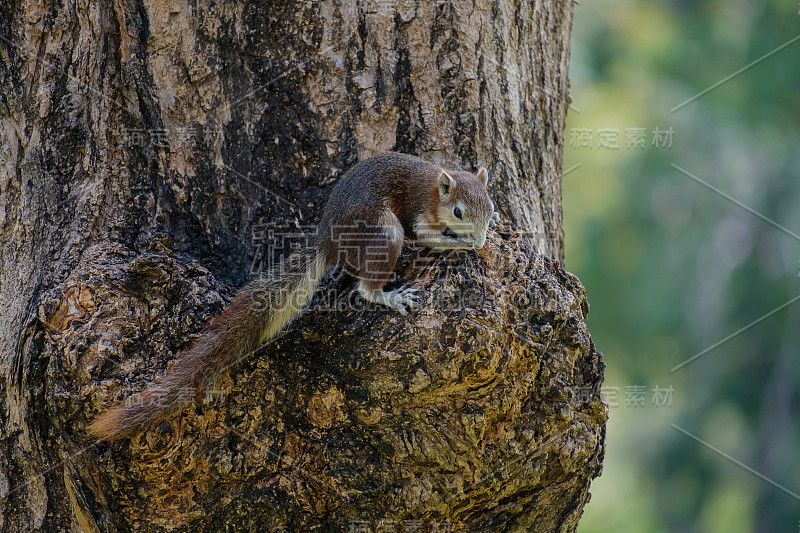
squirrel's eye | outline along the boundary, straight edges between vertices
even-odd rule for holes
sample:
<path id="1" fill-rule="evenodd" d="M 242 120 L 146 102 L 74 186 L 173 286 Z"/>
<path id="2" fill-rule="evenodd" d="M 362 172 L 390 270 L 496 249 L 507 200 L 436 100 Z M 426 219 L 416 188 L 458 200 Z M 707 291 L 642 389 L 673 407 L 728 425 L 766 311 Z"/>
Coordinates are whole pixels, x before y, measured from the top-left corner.
<path id="1" fill-rule="evenodd" d="M 459 219 L 462 219 L 462 214 L 461 209 L 457 206 L 456 206 L 453 211 L 454 216 Z"/>

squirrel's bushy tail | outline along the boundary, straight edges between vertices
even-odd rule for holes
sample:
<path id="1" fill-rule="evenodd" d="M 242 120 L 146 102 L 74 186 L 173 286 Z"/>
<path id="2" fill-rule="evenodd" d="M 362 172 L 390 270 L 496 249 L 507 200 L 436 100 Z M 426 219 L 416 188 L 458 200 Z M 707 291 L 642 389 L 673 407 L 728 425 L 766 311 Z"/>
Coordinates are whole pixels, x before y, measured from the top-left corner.
<path id="1" fill-rule="evenodd" d="M 275 337 L 309 302 L 328 265 L 322 255 L 314 249 L 292 254 L 285 263 L 267 276 L 256 280 L 245 286 L 219 316 L 209 322 L 201 336 L 189 350 L 180 354 L 169 366 L 164 376 L 158 378 L 141 392 L 127 399 L 96 419 L 88 428 L 90 434 L 100 440 L 113 440 L 133 434 L 181 410 L 199 395 L 213 388 L 226 371 L 251 354 L 263 343 Z"/>

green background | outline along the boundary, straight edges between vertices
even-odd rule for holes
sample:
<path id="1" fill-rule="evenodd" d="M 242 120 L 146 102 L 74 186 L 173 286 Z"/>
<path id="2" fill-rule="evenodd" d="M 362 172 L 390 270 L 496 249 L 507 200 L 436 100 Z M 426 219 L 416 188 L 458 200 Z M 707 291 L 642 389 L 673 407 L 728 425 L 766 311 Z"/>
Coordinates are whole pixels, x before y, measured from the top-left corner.
<path id="1" fill-rule="evenodd" d="M 572 102 L 567 121 L 563 187 L 567 269 L 577 274 L 589 291 L 589 328 L 607 364 L 605 389 L 610 406 L 604 474 L 594 482 L 579 532 L 745 532 L 794 533 L 800 531 L 800 432 L 798 428 L 800 363 L 800 213 L 800 6 L 797 1 L 759 1 L 669 2 L 586 0 L 575 8 L 570 78 Z M 653 145 L 655 129 L 672 132 L 671 146 Z M 627 146 L 638 130 L 645 133 L 644 146 Z M 676 110 L 681 104 L 729 77 L 716 87 Z M 581 132 L 593 142 L 591 148 L 578 143 Z M 619 147 L 598 146 L 604 136 Z M 676 366 L 702 352 L 699 358 L 673 371 Z"/>

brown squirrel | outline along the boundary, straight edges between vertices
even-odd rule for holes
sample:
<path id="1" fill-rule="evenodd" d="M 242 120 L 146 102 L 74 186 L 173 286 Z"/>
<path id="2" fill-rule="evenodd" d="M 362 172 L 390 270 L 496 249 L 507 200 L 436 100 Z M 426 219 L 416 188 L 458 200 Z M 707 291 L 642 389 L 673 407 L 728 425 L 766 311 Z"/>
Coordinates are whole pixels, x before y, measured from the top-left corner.
<path id="1" fill-rule="evenodd" d="M 210 390 L 227 369 L 276 336 L 310 301 L 320 280 L 331 267 L 339 265 L 358 278 L 358 291 L 366 300 L 390 307 L 405 315 L 418 304 L 414 289 L 383 290 L 393 271 L 406 235 L 427 247 L 438 249 L 479 249 L 484 245 L 487 230 L 497 217 L 487 189 L 487 171 L 482 167 L 476 174 L 446 170 L 413 156 L 397 153 L 387 153 L 358 162 L 337 182 L 324 209 L 319 229 L 308 249 L 292 254 L 282 268 L 243 287 L 219 316 L 209 321 L 198 340 L 171 363 L 166 372 L 143 390 L 98 417 L 88 428 L 90 434 L 101 440 L 113 440 L 134 434 L 181 410 L 199 394 Z"/>

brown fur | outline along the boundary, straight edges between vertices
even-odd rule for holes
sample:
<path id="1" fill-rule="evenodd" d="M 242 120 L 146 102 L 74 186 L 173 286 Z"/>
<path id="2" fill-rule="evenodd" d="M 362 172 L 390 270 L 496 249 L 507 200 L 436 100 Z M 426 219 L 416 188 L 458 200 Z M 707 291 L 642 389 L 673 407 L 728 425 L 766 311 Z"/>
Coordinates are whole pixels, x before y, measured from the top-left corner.
<path id="1" fill-rule="evenodd" d="M 243 288 L 219 316 L 209 322 L 198 341 L 188 351 L 181 354 L 167 369 L 164 375 L 158 378 L 141 392 L 116 405 L 95 420 L 88 428 L 91 435 L 101 440 L 114 440 L 142 430 L 180 411 L 198 396 L 213 388 L 218 380 L 228 369 L 253 352 L 264 341 L 271 339 L 306 306 L 326 269 L 317 254 L 305 252 L 291 256 L 282 270 L 264 278 L 255 280 Z"/>
<path id="2" fill-rule="evenodd" d="M 494 211 L 487 192 L 485 179 L 466 172 L 448 171 L 455 181 L 454 190 L 443 196 L 440 190 L 441 168 L 410 155 L 388 153 L 362 161 L 349 170 L 334 187 L 323 214 L 318 235 L 312 249 L 291 256 L 283 269 L 246 285 L 218 317 L 209 322 L 198 341 L 171 364 L 165 373 L 139 393 L 118 404 L 96 419 L 89 427 L 89 433 L 100 440 L 118 439 L 140 431 L 180 411 L 199 395 L 211 389 L 226 371 L 279 333 L 309 302 L 319 281 L 329 267 L 339 264 L 355 275 L 369 291 L 379 294 L 393 271 L 401 250 L 404 235 L 414 238 L 421 219 L 435 234 L 446 227 L 440 219 L 443 213 L 448 216 L 457 202 L 469 208 L 462 225 L 472 233 L 483 231 Z M 440 245 L 428 243 L 432 247 L 454 247 L 445 242 Z"/>

